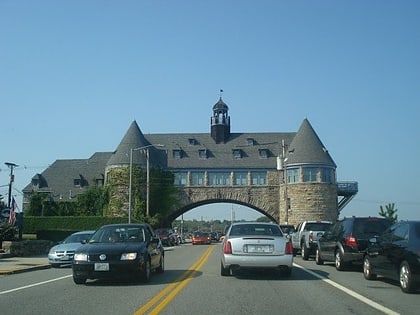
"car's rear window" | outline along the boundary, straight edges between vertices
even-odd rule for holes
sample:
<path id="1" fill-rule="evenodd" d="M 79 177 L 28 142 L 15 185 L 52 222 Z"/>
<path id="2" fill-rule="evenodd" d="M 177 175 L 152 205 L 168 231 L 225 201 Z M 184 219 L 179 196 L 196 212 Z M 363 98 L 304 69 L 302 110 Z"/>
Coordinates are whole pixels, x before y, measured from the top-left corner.
<path id="1" fill-rule="evenodd" d="M 307 223 L 305 226 L 304 230 L 307 231 L 325 231 L 332 225 L 329 223 L 325 223 L 317 222 L 315 223 Z"/>
<path id="2" fill-rule="evenodd" d="M 391 223 L 390 221 L 385 219 L 368 218 L 366 219 L 360 220 L 356 220 L 354 224 L 354 230 L 353 232 L 356 237 L 365 236 L 370 236 L 379 235 L 383 233 L 389 226 L 390 228 Z"/>
<path id="3" fill-rule="evenodd" d="M 236 225 L 232 226 L 232 228 L 230 232 L 230 235 L 235 236 L 247 236 L 253 235 L 276 236 L 281 236 L 283 235 L 279 227 L 275 225 L 253 224 L 242 224 L 240 225 Z"/>

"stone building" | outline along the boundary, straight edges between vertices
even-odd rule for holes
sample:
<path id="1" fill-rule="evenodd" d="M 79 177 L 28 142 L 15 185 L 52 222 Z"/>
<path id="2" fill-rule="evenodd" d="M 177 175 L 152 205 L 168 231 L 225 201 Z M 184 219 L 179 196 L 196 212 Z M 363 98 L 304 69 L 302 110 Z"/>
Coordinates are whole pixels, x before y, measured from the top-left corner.
<path id="1" fill-rule="evenodd" d="M 129 213 L 131 203 L 129 190 L 131 186 L 126 177 L 117 175 L 135 167 L 140 167 L 147 170 L 156 167 L 172 172 L 174 176 L 174 185 L 178 188 L 180 205 L 170 214 L 169 221 L 173 220 L 183 213 L 202 205 L 221 202 L 230 202 L 248 206 L 281 223 L 296 224 L 302 220 L 315 219 L 336 220 L 340 211 L 357 193 L 357 182 L 337 182 L 336 164 L 312 127 L 308 119 L 303 120 L 297 132 L 237 133 L 231 132 L 229 109 L 221 97 L 213 107 L 210 122 L 210 133 L 152 134 L 143 134 L 136 121 L 133 121 L 114 152 L 97 152 L 87 159 L 56 160 L 53 164 L 40 174 L 36 174 L 24 190 L 24 209 L 27 205 L 30 195 L 35 191 L 45 193 L 54 201 L 70 200 L 90 187 L 106 185 L 116 178 L 121 180 L 119 194 L 122 206 L 112 215 L 125 216 Z M 147 190 L 152 189 L 147 183 Z"/>

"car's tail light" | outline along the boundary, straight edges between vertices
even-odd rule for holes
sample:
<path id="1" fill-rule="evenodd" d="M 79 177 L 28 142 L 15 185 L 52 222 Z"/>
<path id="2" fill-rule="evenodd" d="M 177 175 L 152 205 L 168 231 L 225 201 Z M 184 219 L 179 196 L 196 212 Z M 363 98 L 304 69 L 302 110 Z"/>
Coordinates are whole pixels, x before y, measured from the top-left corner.
<path id="1" fill-rule="evenodd" d="M 285 254 L 288 255 L 293 255 L 293 246 L 291 241 L 289 241 L 286 243 L 285 250 Z"/>
<path id="2" fill-rule="evenodd" d="M 224 243 L 223 252 L 225 254 L 232 254 L 232 250 L 231 243 L 228 241 Z"/>
<path id="3" fill-rule="evenodd" d="M 358 245 L 358 243 L 355 237 L 351 235 L 345 238 L 345 245 L 351 247 L 357 247 Z"/>

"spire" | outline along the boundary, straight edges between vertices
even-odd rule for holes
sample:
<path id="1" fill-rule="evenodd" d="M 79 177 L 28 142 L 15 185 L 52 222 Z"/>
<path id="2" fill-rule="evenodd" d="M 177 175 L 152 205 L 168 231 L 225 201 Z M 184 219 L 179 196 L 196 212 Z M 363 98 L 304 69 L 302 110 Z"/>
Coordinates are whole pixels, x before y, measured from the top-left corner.
<path id="1" fill-rule="evenodd" d="M 115 151 L 109 160 L 107 164 L 108 166 L 129 164 L 129 158 L 131 149 L 142 147 L 150 144 L 145 138 L 140 129 L 135 119 L 131 124 L 129 128 Z M 142 155 L 136 153 L 133 157 L 133 163 L 135 164 L 146 165 L 146 158 L 141 158 Z"/>
<path id="2" fill-rule="evenodd" d="M 331 157 L 328 151 L 323 144 L 309 122 L 307 118 L 305 118 L 302 123 L 299 129 L 294 138 L 290 144 L 286 154 L 287 160 L 287 165 L 302 164 L 321 164 L 336 167 L 335 163 Z"/>

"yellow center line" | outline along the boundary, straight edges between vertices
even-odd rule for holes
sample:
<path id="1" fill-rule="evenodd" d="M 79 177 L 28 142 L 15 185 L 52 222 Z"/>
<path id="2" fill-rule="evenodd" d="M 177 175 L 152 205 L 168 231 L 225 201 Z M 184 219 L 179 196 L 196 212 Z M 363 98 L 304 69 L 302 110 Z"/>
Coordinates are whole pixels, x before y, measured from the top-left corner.
<path id="1" fill-rule="evenodd" d="M 147 311 L 150 310 L 149 314 L 159 314 L 180 291 L 192 280 L 194 275 L 201 269 L 216 246 L 210 246 L 206 251 L 193 265 L 178 278 L 172 283 L 167 286 L 150 300 L 143 306 L 134 313 L 134 315 L 141 315 L 146 314 Z M 149 310 L 154 307 L 155 309 Z"/>

